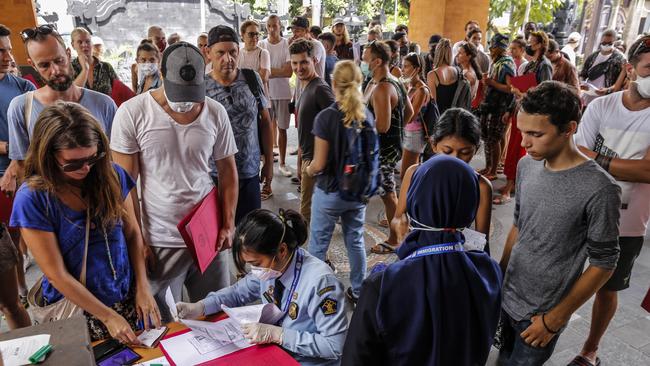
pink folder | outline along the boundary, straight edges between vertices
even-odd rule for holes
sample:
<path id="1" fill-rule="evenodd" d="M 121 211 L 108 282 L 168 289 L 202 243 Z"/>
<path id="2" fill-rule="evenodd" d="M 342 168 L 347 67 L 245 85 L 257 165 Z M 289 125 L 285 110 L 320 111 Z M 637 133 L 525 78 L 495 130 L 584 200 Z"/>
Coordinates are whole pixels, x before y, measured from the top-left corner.
<path id="1" fill-rule="evenodd" d="M 12 210 L 13 202 L 13 198 L 0 191 L 0 223 L 4 223 L 8 225 L 10 218 Z"/>
<path id="2" fill-rule="evenodd" d="M 202 274 L 218 254 L 217 248 L 217 242 L 220 226 L 220 211 L 218 192 L 216 186 L 212 191 L 197 204 L 179 223 L 177 227 L 195 261 Z"/>
<path id="3" fill-rule="evenodd" d="M 641 306 L 647 311 L 650 312 L 650 287 L 643 301 Z"/>

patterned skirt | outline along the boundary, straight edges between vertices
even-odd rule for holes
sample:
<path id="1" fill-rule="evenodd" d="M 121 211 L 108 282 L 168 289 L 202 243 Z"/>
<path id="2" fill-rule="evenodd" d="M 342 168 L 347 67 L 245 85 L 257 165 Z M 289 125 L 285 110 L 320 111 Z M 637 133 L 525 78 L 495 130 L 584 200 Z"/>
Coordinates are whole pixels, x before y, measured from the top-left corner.
<path id="1" fill-rule="evenodd" d="M 132 288 L 127 295 L 126 299 L 109 307 L 114 310 L 125 319 L 134 331 L 137 330 L 138 324 L 138 317 L 135 304 L 135 292 Z M 98 319 L 86 312 L 84 312 L 87 322 L 88 329 L 90 333 L 91 340 L 94 341 L 110 338 L 110 334 L 105 325 Z"/>

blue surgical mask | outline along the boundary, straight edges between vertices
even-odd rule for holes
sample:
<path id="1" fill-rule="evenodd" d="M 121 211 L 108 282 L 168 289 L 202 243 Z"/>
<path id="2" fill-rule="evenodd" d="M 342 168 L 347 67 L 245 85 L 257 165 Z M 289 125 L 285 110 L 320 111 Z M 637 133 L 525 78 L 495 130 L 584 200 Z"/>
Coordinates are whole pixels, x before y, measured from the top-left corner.
<path id="1" fill-rule="evenodd" d="M 365 79 L 366 78 L 371 75 L 370 74 L 369 64 L 367 62 L 363 61 L 362 61 L 360 65 L 361 71 Z"/>

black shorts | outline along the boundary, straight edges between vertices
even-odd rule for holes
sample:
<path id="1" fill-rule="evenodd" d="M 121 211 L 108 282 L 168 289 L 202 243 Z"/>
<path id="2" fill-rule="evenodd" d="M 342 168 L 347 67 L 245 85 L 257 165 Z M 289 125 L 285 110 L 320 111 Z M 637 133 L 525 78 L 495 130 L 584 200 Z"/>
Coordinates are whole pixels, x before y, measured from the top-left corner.
<path id="1" fill-rule="evenodd" d="M 602 288 L 609 291 L 621 291 L 628 288 L 629 286 L 631 274 L 634 262 L 639 255 L 643 246 L 644 241 L 644 237 L 640 236 L 641 237 L 619 237 L 620 253 L 616 268 L 608 281 Z"/>

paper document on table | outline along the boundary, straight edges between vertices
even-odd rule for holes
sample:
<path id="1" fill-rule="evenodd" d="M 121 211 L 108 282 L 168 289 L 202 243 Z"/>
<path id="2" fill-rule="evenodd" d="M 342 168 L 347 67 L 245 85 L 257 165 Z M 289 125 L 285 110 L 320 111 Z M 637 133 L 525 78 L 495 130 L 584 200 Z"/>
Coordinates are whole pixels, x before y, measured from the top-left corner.
<path id="1" fill-rule="evenodd" d="M 4 366 L 13 366 L 28 365 L 32 363 L 28 359 L 41 348 L 49 344 L 50 336 L 49 334 L 42 334 L 38 335 L 30 336 L 0 342 L 0 352 Z"/>
<path id="2" fill-rule="evenodd" d="M 178 314 L 175 301 L 170 287 L 168 287 L 165 294 L 165 302 L 168 307 L 170 312 L 172 316 L 175 321 L 178 321 Z"/>
<path id="3" fill-rule="evenodd" d="M 268 303 L 266 304 L 261 304 L 231 308 L 222 304 L 221 308 L 230 318 L 236 320 L 239 324 L 256 323 L 262 323 L 275 325 L 282 318 L 283 314 L 281 310 L 273 303 Z"/>
<path id="4" fill-rule="evenodd" d="M 478 251 L 483 251 L 487 242 L 485 234 L 476 231 L 471 229 L 466 228 L 462 232 L 465 238 L 465 242 L 463 245 L 464 250 L 469 251 L 473 250 Z"/>
<path id="5" fill-rule="evenodd" d="M 189 320 L 183 319 L 182 322 L 192 330 L 183 334 L 162 340 L 161 344 L 169 358 L 177 365 L 193 365 L 209 361 L 252 346 L 244 337 L 239 323 L 231 319 L 226 319 L 216 322 L 212 322 Z"/>
<path id="6" fill-rule="evenodd" d="M 134 347 L 149 348 L 155 348 L 159 340 L 167 331 L 167 327 L 163 326 L 158 329 L 155 328 L 146 330 L 141 333 L 137 337 L 141 344 Z"/>
<path id="7" fill-rule="evenodd" d="M 164 356 L 158 358 L 147 361 L 140 363 L 135 364 L 134 366 L 150 366 L 155 365 L 166 366 L 170 366 L 170 364 Z"/>

